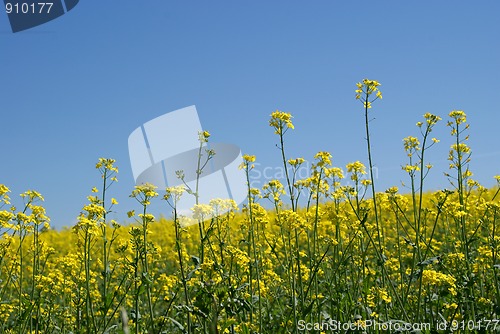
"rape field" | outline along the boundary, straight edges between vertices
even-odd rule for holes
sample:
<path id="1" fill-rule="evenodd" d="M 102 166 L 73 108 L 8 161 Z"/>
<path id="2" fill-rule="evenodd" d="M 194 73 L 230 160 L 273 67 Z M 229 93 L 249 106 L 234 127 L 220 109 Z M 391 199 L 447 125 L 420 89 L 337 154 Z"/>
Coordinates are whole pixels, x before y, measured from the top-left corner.
<path id="1" fill-rule="evenodd" d="M 369 114 L 382 97 L 378 82 L 366 79 L 356 85 L 355 94 L 365 118 L 367 146 L 367 167 L 358 161 L 347 164 L 344 169 L 332 166 L 330 152 L 317 153 L 308 179 L 296 179 L 297 172 L 306 160 L 286 156 L 286 139 L 294 128 L 291 114 L 279 111 L 272 112 L 269 124 L 276 134 L 286 176 L 284 180 L 271 180 L 260 189 L 248 188 L 248 201 L 240 211 L 232 200 L 214 199 L 208 204 L 198 204 L 192 209 L 198 224 L 186 226 L 175 206 L 181 196 L 198 196 L 196 190 L 181 186 L 161 190 L 150 184 L 136 186 L 130 194 L 138 203 L 127 215 L 136 222 L 125 227 L 107 217 L 111 210 L 122 210 L 111 196 L 118 170 L 113 159 L 99 159 L 96 168 L 102 178 L 92 190 L 77 223 L 71 230 L 51 231 L 41 194 L 31 190 L 21 194 L 23 205 L 15 209 L 8 186 L 0 184 L 0 223 L 4 232 L 0 240 L 0 333 L 293 333 L 418 332 L 495 332 L 500 308 L 499 262 L 500 240 L 496 226 L 500 216 L 499 187 L 486 189 L 473 179 L 469 166 L 471 150 L 467 144 L 468 126 L 464 111 L 450 111 L 446 121 L 452 140 L 449 155 L 451 189 L 430 193 L 425 192 L 425 179 L 432 166 L 424 160 L 426 151 L 439 141 L 430 135 L 442 118 L 428 113 L 417 125 L 420 136 L 403 139 L 408 160 L 403 169 L 407 172 L 411 193 L 403 194 L 395 187 L 377 193 L 372 168 Z M 147 211 L 152 201 L 164 201 L 165 212 L 172 212 L 170 220 L 157 219 Z M 203 149 L 211 134 L 200 133 L 199 166 L 205 166 L 214 154 Z M 256 158 L 245 154 L 242 166 L 248 178 Z M 272 209 L 264 209 L 264 201 L 270 201 Z M 203 175 L 203 167 L 198 167 L 197 176 Z"/>

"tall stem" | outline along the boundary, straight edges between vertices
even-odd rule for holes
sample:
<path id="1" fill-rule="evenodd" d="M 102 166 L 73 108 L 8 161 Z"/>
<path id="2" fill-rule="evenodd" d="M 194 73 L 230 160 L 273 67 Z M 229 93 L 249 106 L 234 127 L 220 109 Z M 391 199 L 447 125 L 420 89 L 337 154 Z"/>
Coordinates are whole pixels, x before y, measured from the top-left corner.
<path id="1" fill-rule="evenodd" d="M 176 243 L 175 241 L 177 254 L 179 261 L 182 284 L 184 292 L 184 297 L 186 306 L 189 307 L 190 305 L 190 300 L 189 293 L 187 285 L 187 280 L 184 267 L 184 263 L 182 254 L 181 237 L 180 225 L 179 225 L 176 208 L 174 208 L 174 221 L 175 227 Z M 191 320 L 190 313 L 188 310 L 187 315 L 187 334 L 191 334 Z"/>
<path id="2" fill-rule="evenodd" d="M 290 181 L 287 165 L 286 154 L 285 156 L 284 140 L 283 125 L 281 125 L 281 129 L 279 133 L 280 137 L 280 147 L 282 158 L 283 165 L 284 167 L 287 184 L 290 196 L 291 201 L 292 211 L 296 211 L 294 198 L 294 194 L 291 182 Z"/>
<path id="3" fill-rule="evenodd" d="M 109 268 L 107 250 L 108 245 L 107 234 L 106 236 L 107 230 L 107 226 L 106 217 L 107 211 L 105 207 L 107 174 L 107 169 L 105 169 L 103 175 L 103 187 L 102 196 L 103 218 L 102 230 L 103 250 L 103 273 L 102 271 L 103 279 L 102 307 L 103 309 L 103 324 L 106 324 L 108 306 L 107 303 L 108 299 L 107 295 L 107 291 Z M 106 330 L 106 328 L 103 329 Z"/>
<path id="4" fill-rule="evenodd" d="M 367 90 L 366 95 L 365 110 L 365 128 L 366 132 L 367 148 L 369 164 L 369 168 L 371 185 L 372 197 L 374 209 L 375 219 L 377 234 L 377 240 L 379 249 L 382 255 L 383 249 L 382 251 L 381 237 L 379 225 L 378 208 L 376 197 L 374 178 L 373 167 L 371 152 L 371 144 L 370 139 L 368 111 L 369 107 L 368 98 L 369 100 L 369 94 Z"/>

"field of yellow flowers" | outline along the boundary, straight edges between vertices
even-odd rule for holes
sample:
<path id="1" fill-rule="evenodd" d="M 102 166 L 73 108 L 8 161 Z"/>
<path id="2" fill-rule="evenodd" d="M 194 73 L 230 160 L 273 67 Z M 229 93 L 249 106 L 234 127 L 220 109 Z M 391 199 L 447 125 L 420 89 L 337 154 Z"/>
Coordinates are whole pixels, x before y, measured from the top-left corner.
<path id="1" fill-rule="evenodd" d="M 240 211 L 232 200 L 214 199 L 208 204 L 197 204 L 193 210 L 197 224 L 187 226 L 176 210 L 180 196 L 198 196 L 197 191 L 184 185 L 160 190 L 150 184 L 137 185 L 130 194 L 138 203 L 127 215 L 136 222 L 125 227 L 107 217 L 118 203 L 108 194 L 119 173 L 113 159 L 100 159 L 96 167 L 102 178 L 99 185 L 93 188 L 75 226 L 71 230 L 51 231 L 40 193 L 31 190 L 21 194 L 23 206 L 12 207 L 8 186 L 0 186 L 0 333 L 298 333 L 415 332 L 418 324 L 428 324 L 421 329 L 423 333 L 468 332 L 496 332 L 500 303 L 499 262 L 500 240 L 496 227 L 500 213 L 499 188 L 486 189 L 473 179 L 469 166 L 471 150 L 467 144 L 468 126 L 464 111 L 450 111 L 447 123 L 452 139 L 449 155 L 450 170 L 447 176 L 454 188 L 432 193 L 425 192 L 424 182 L 431 166 L 424 159 L 426 151 L 439 141 L 430 135 L 442 118 L 428 113 L 417 125 L 420 136 L 403 139 L 408 161 L 403 168 L 408 174 L 411 193 L 401 195 L 396 187 L 377 193 L 372 168 L 369 116 L 375 101 L 382 99 L 379 82 L 366 79 L 357 84 L 355 92 L 365 117 L 368 167 L 358 161 L 347 164 L 344 169 L 332 166 L 330 152 L 317 152 L 308 179 L 297 179 L 297 172 L 306 160 L 286 157 L 286 138 L 294 128 L 291 114 L 279 111 L 273 112 L 269 124 L 276 134 L 286 176 L 283 180 L 271 180 L 260 189 L 248 188 L 248 200 Z M 172 213 L 169 220 L 156 218 L 147 211 L 152 201 L 164 201 L 165 211 Z M 214 153 L 203 150 L 211 135 L 206 131 L 200 134 L 199 166 L 206 165 Z M 245 154 L 241 167 L 248 177 L 256 158 Z M 263 201 L 271 201 L 271 209 L 262 207 Z M 202 175 L 203 167 L 195 174 Z"/>

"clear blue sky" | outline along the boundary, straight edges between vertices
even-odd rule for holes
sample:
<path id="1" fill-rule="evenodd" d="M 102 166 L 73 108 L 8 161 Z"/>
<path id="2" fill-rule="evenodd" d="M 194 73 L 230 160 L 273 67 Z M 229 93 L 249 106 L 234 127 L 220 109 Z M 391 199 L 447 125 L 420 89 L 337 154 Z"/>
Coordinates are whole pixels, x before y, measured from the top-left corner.
<path id="1" fill-rule="evenodd" d="M 36 189 L 45 196 L 45 204 L 54 226 L 70 226 L 74 221 L 92 188 L 101 181 L 94 165 L 99 157 L 114 157 L 120 170 L 119 181 L 110 191 L 119 201 L 117 219 L 124 220 L 126 211 L 139 208 L 128 196 L 134 185 L 128 155 L 127 140 L 130 133 L 143 123 L 167 112 L 196 104 L 204 128 L 212 133 L 211 140 L 239 145 L 244 153 L 255 154 L 262 166 L 279 166 L 279 156 L 275 144 L 277 139 L 268 125 L 269 114 L 277 109 L 293 113 L 296 130 L 287 134 L 289 156 L 310 159 L 319 150 L 329 150 L 337 167 L 356 160 L 366 161 L 363 117 L 360 103 L 354 99 L 355 83 L 366 77 L 380 81 L 384 99 L 374 105 L 372 127 L 375 161 L 379 174 L 377 189 L 382 191 L 407 179 L 399 167 L 406 162 L 401 138 L 417 134 L 416 123 L 426 111 L 445 117 L 452 109 L 463 109 L 468 115 L 473 153 L 472 169 L 476 178 L 486 186 L 494 185 L 492 177 L 500 172 L 500 150 L 497 146 L 500 120 L 498 81 L 500 74 L 500 1 L 494 1 L 297 1 L 96 1 L 85 0 L 67 14 L 42 26 L 13 35 L 6 15 L 0 12 L 0 95 L 1 145 L 0 182 L 12 188 L 13 196 L 27 189 Z M 447 154 L 451 139 L 444 120 L 433 134 L 441 140 L 428 157 L 435 166 L 428 180 L 429 189 L 446 188 Z"/>

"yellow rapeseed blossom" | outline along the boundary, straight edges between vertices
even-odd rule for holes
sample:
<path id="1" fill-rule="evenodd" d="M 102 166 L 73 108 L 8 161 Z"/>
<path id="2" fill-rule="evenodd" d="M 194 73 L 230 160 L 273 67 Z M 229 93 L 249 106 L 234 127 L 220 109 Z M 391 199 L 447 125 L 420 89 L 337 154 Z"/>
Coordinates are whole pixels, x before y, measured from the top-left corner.
<path id="1" fill-rule="evenodd" d="M 156 191 L 157 187 L 156 186 L 149 183 L 139 185 L 135 186 L 130 197 L 135 198 L 142 205 L 149 205 L 151 199 L 158 196 L 159 195 Z"/>
<path id="2" fill-rule="evenodd" d="M 2 184 L 0 184 L 0 207 L 4 205 L 6 205 L 10 204 L 10 198 L 8 195 L 8 194 L 10 191 L 10 189 L 6 186 Z"/>
<path id="3" fill-rule="evenodd" d="M 360 161 L 356 161 L 357 162 L 348 163 L 347 166 L 346 164 L 347 172 L 351 173 L 366 174 L 365 166 Z"/>
<path id="4" fill-rule="evenodd" d="M 166 188 L 166 192 L 163 198 L 163 199 L 167 201 L 172 208 L 176 208 L 179 201 L 181 197 L 184 193 L 186 191 L 186 187 L 183 185 L 177 185 L 179 186 L 169 187 Z"/>
<path id="5" fill-rule="evenodd" d="M 408 164 L 402 167 L 402 169 L 408 173 L 412 173 L 416 171 L 419 171 L 420 169 L 421 168 L 417 165 L 410 165 Z"/>
<path id="6" fill-rule="evenodd" d="M 203 144 L 203 143 L 207 143 L 210 136 L 210 133 L 207 131 L 200 131 L 198 134 L 198 138 L 199 142 Z"/>
<path id="7" fill-rule="evenodd" d="M 378 88 L 381 84 L 379 82 L 374 80 L 364 79 L 363 81 L 356 84 L 357 88 L 355 91 L 356 95 L 355 94 L 356 99 L 361 100 L 366 108 L 371 108 L 371 103 L 376 99 L 382 99 L 382 94 Z M 369 101 L 370 96 L 375 94 L 375 98 Z"/>
<path id="8" fill-rule="evenodd" d="M 356 182 L 361 181 L 361 176 L 367 174 L 365 165 L 360 162 L 361 161 L 355 161 L 357 162 L 353 162 L 346 164 L 347 172 L 351 174 L 350 176 L 351 180 L 355 181 Z"/>
<path id="9" fill-rule="evenodd" d="M 410 157 L 413 153 L 414 152 L 420 150 L 420 144 L 419 140 L 415 137 L 411 136 L 409 136 L 403 139 L 404 146 L 405 152 L 406 150 L 408 154 Z"/>
<path id="10" fill-rule="evenodd" d="M 453 276 L 446 274 L 430 269 L 425 269 L 422 273 L 422 283 L 425 285 L 436 286 L 440 286 L 444 285 L 448 287 L 449 292 L 453 295 L 456 295 L 456 280 Z"/>
<path id="11" fill-rule="evenodd" d="M 96 169 L 105 169 L 113 172 L 118 173 L 118 168 L 114 166 L 116 160 L 107 158 L 99 158 L 99 160 L 97 164 L 96 165 Z"/>
<path id="12" fill-rule="evenodd" d="M 262 188 L 265 193 L 264 198 L 272 198 L 275 202 L 279 202 L 280 200 L 281 195 L 285 195 L 284 185 L 283 187 L 282 183 L 278 180 L 275 179 L 270 181 L 262 187 Z"/>
<path id="13" fill-rule="evenodd" d="M 14 228 L 14 225 L 9 222 L 15 217 L 14 213 L 11 212 L 6 210 L 2 210 L 4 211 L 0 211 L 0 228 L 3 228 L 10 229 Z"/>
<path id="14" fill-rule="evenodd" d="M 254 168 L 254 164 L 253 164 L 256 160 L 256 156 L 254 155 L 249 155 L 245 154 L 242 158 L 243 158 L 243 162 L 239 165 L 239 169 L 247 169 L 249 170 Z"/>
<path id="15" fill-rule="evenodd" d="M 321 152 L 316 153 L 314 157 L 317 161 L 315 165 L 315 166 L 322 167 L 330 166 L 331 164 L 331 157 L 332 157 L 330 153 L 325 151 L 321 151 Z"/>
<path id="16" fill-rule="evenodd" d="M 454 110 L 449 113 L 449 117 L 453 118 L 457 125 L 458 124 L 465 123 L 466 121 L 466 114 L 461 110 Z"/>
<path id="17" fill-rule="evenodd" d="M 238 210 L 238 206 L 236 202 L 232 199 L 231 199 L 214 198 L 209 201 L 209 205 L 212 207 L 213 217 L 218 217 L 223 214 L 228 212 L 231 213 L 237 210 Z"/>
<path id="18" fill-rule="evenodd" d="M 289 113 L 277 110 L 270 115 L 271 117 L 270 122 L 269 120 L 269 125 L 275 129 L 275 133 L 281 135 L 285 133 L 287 129 L 294 129 L 294 126 L 291 120 L 293 116 Z"/>
<path id="19" fill-rule="evenodd" d="M 305 159 L 303 158 L 298 158 L 294 159 L 290 159 L 288 160 L 288 164 L 292 166 L 298 166 L 304 163 L 305 161 Z"/>
<path id="20" fill-rule="evenodd" d="M 428 126 L 431 126 L 435 124 L 442 119 L 438 116 L 430 113 L 427 113 L 423 115 L 426 120 L 426 122 Z"/>
<path id="21" fill-rule="evenodd" d="M 249 155 L 245 154 L 243 157 L 244 161 L 251 163 L 255 162 L 256 158 L 256 156 L 254 155 Z"/>
<path id="22" fill-rule="evenodd" d="M 195 204 L 191 210 L 193 213 L 193 218 L 202 221 L 207 219 L 211 217 L 212 216 L 214 211 L 212 206 L 208 204 Z"/>

